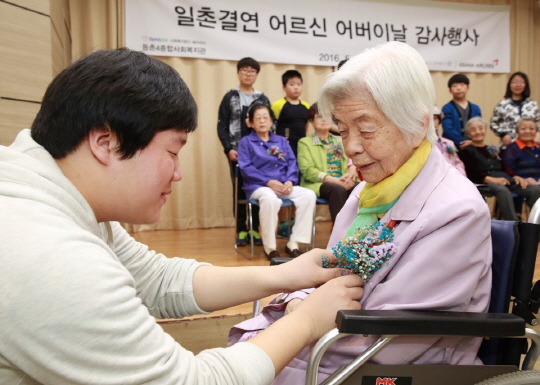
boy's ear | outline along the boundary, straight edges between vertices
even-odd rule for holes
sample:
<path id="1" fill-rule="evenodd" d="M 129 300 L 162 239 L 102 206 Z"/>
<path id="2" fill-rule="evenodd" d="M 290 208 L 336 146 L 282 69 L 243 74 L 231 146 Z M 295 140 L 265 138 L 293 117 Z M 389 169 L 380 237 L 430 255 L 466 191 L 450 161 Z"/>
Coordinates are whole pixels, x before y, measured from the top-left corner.
<path id="1" fill-rule="evenodd" d="M 118 145 L 117 138 L 108 125 L 104 127 L 94 127 L 90 132 L 88 137 L 89 147 L 95 159 L 103 165 L 108 165 L 116 156 L 116 150 Z"/>

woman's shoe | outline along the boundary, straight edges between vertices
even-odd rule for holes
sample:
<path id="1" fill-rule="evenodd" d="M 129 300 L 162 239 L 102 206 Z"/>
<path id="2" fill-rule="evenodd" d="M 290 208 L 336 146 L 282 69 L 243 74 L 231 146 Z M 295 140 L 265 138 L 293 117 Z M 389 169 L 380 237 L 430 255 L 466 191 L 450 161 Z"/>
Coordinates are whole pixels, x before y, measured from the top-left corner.
<path id="1" fill-rule="evenodd" d="M 281 257 L 280 253 L 276 250 L 271 250 L 268 254 L 265 249 L 264 252 L 264 253 L 266 257 L 270 260 L 273 258 L 276 258 Z"/>
<path id="2" fill-rule="evenodd" d="M 298 249 L 296 248 L 292 250 L 287 246 L 285 247 L 285 251 L 290 257 L 295 258 L 302 254 L 302 252 Z"/>

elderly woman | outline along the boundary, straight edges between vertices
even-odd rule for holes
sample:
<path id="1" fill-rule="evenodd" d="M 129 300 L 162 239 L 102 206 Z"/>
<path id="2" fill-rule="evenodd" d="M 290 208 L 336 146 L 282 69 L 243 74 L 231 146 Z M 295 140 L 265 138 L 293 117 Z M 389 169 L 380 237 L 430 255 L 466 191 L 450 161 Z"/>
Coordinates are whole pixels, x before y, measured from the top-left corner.
<path id="1" fill-rule="evenodd" d="M 441 153 L 433 145 L 437 139 L 433 123 L 434 87 L 428 70 L 419 53 L 405 43 L 392 42 L 366 50 L 351 59 L 339 70 L 328 76 L 319 93 L 319 108 L 325 118 L 335 117 L 345 151 L 365 180 L 355 188 L 336 220 L 328 246 L 333 247 L 346 237 L 379 221 L 394 227 L 395 254 L 365 284 L 361 303 L 364 309 L 406 309 L 483 312 L 488 310 L 491 286 L 490 212 L 474 185 L 443 159 Z M 405 337 L 394 340 L 371 360 L 375 363 L 410 364 L 480 364 L 477 353 L 481 341 L 477 339 L 440 337 L 420 338 Z M 267 326 L 286 312 L 290 311 L 306 297 L 309 290 L 288 294 L 286 301 L 275 301 L 266 308 L 261 316 L 238 325 L 230 334 L 231 340 L 250 337 L 254 332 Z M 341 339 L 323 356 L 320 373 L 323 378 L 377 340 L 378 336 L 356 337 Z M 304 380 L 309 350 L 305 348 L 276 379 L 276 384 L 301 384 Z"/>
<path id="2" fill-rule="evenodd" d="M 445 160 L 456 168 L 462 175 L 466 176 L 465 166 L 458 156 L 458 150 L 455 145 L 454 142 L 446 138 L 443 138 L 438 130 L 441 122 L 444 117 L 444 115 L 440 110 L 436 104 L 434 107 L 433 114 L 434 126 L 437 133 L 437 139 L 436 146 L 441 152 Z"/>
<path id="3" fill-rule="evenodd" d="M 500 158 L 496 146 L 486 146 L 485 141 L 487 126 L 487 122 L 479 117 L 471 118 L 467 123 L 466 130 L 468 137 L 472 139 L 472 144 L 459 151 L 459 155 L 465 165 L 468 178 L 474 183 L 487 185 L 490 193 L 496 197 L 502 220 L 518 220 L 512 196 L 512 192 L 524 197 L 529 207 L 532 207 L 536 201 L 540 196 L 540 187 L 513 173 Z"/>
<path id="4" fill-rule="evenodd" d="M 524 72 L 515 72 L 509 78 L 504 99 L 495 106 L 491 122 L 491 130 L 501 138 L 502 146 L 508 146 L 517 135 L 517 124 L 520 118 L 531 118 L 539 125 L 539 113 L 537 101 L 530 99 L 531 92 L 528 77 Z"/>
<path id="5" fill-rule="evenodd" d="M 528 184 L 536 185 L 540 177 L 540 148 L 538 144 L 535 140 L 537 133 L 537 126 L 535 121 L 530 118 L 523 118 L 518 121 L 517 128 L 517 138 L 514 142 L 507 146 L 506 150 L 502 154 L 502 158 L 509 168 L 517 175 L 525 179 Z"/>
<path id="6" fill-rule="evenodd" d="M 248 122 L 253 131 L 239 142 L 238 159 L 238 164 L 244 180 L 243 188 L 247 197 L 259 200 L 260 209 L 259 214 L 262 240 L 265 254 L 269 259 L 279 257 L 280 253 L 276 249 L 276 237 L 275 232 L 278 222 L 278 215 L 283 199 L 290 199 L 296 207 L 296 218 L 290 238 L 285 248 L 285 252 L 292 257 L 296 257 L 301 254 L 299 250 L 298 242 L 309 243 L 311 239 L 314 212 L 316 203 L 316 197 L 314 191 L 298 186 L 298 169 L 295 156 L 286 138 L 272 133 L 272 114 L 270 108 L 263 104 L 255 104 L 248 112 Z"/>
<path id="7" fill-rule="evenodd" d="M 344 152 L 341 137 L 329 133 L 332 124 L 323 119 L 319 113 L 317 103 L 313 103 L 308 112 L 308 120 L 312 125 L 315 131 L 313 135 L 301 139 L 298 144 L 298 166 L 302 176 L 300 185 L 314 191 L 317 196 L 328 200 L 332 223 L 334 223 L 337 215 L 345 203 L 352 190 L 356 185 L 357 172 L 354 165 L 349 166 L 349 161 Z"/>

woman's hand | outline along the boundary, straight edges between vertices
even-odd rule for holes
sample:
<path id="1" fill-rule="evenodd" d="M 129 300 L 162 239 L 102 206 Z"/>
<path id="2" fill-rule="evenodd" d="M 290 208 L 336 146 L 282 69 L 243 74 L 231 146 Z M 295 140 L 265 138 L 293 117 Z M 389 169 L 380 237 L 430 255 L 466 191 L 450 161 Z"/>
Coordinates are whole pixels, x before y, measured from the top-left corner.
<path id="1" fill-rule="evenodd" d="M 500 177 L 494 177 L 487 176 L 484 180 L 485 183 L 498 184 L 496 185 L 509 186 L 510 184 L 510 183 L 506 178 Z"/>
<path id="2" fill-rule="evenodd" d="M 507 134 L 501 138 L 501 143 L 502 141 L 503 146 L 507 146 L 512 143 L 512 139 L 511 135 Z"/>
<path id="3" fill-rule="evenodd" d="M 346 186 L 345 182 L 341 180 L 341 178 L 334 177 L 329 175 L 326 175 L 323 181 L 324 183 L 328 183 L 337 184 L 345 188 L 346 188 Z"/>
<path id="4" fill-rule="evenodd" d="M 528 185 L 537 185 L 538 183 L 538 181 L 531 177 L 530 177 L 526 179 Z"/>
<path id="5" fill-rule="evenodd" d="M 460 149 L 464 149 L 466 147 L 470 145 L 472 145 L 472 140 L 465 140 L 461 142 L 460 141 L 459 147 Z"/>
<path id="6" fill-rule="evenodd" d="M 350 168 L 349 166 L 347 173 L 344 174 L 340 179 L 344 184 L 345 190 L 349 190 L 355 186 L 357 175 L 356 167 L 353 164 Z"/>
<path id="7" fill-rule="evenodd" d="M 313 249 L 288 262 L 274 267 L 277 271 L 274 276 L 281 278 L 282 286 L 280 291 L 287 292 L 292 292 L 301 289 L 317 287 L 334 278 L 349 274 L 348 270 L 340 268 L 322 268 L 322 258 L 327 257 L 330 264 L 334 263 L 336 260 L 331 250 L 319 249 Z"/>
<path id="8" fill-rule="evenodd" d="M 270 188 L 278 195 L 285 195 L 286 188 L 285 188 L 284 184 L 277 180 L 269 180 L 266 185 Z"/>
<path id="9" fill-rule="evenodd" d="M 284 191 L 285 191 L 283 195 L 286 195 L 291 193 L 293 189 L 293 185 L 294 186 L 292 181 L 288 181 L 284 183 Z"/>
<path id="10" fill-rule="evenodd" d="M 527 188 L 528 182 L 523 178 L 518 176 L 514 176 L 513 178 L 516 183 L 516 184 L 520 185 L 522 189 L 526 189 Z"/>

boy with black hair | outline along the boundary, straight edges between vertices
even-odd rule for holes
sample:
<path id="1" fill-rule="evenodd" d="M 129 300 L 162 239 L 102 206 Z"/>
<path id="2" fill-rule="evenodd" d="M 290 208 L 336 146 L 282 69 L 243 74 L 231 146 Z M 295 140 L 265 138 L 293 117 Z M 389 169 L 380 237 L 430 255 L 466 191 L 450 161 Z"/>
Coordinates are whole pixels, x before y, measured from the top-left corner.
<path id="1" fill-rule="evenodd" d="M 272 105 L 272 110 L 277 120 L 276 134 L 283 136 L 287 138 L 296 157 L 297 154 L 297 146 L 300 139 L 306 136 L 306 132 L 308 127 L 308 111 L 310 106 L 307 102 L 300 100 L 303 82 L 300 72 L 293 70 L 288 70 L 282 76 L 283 89 L 285 93 L 285 97 L 275 101 Z"/>
<path id="2" fill-rule="evenodd" d="M 233 212 L 236 212 L 237 245 L 242 246 L 248 244 L 248 237 L 246 205 L 241 204 L 234 207 L 235 197 L 239 200 L 246 198 L 242 189 L 243 181 L 241 173 L 238 173 L 238 189 L 236 189 L 235 180 L 238 156 L 238 144 L 241 138 L 248 135 L 251 131 L 246 122 L 247 112 L 250 106 L 260 103 L 270 106 L 270 101 L 264 94 L 253 87 L 260 70 L 260 63 L 250 57 L 245 57 L 237 62 L 237 74 L 239 81 L 239 87 L 231 90 L 225 94 L 219 107 L 217 129 L 218 135 L 228 159 L 233 187 Z M 259 229 L 258 207 L 254 206 L 253 211 L 253 229 Z M 262 241 L 258 231 L 253 230 L 254 244 L 261 245 Z"/>
<path id="3" fill-rule="evenodd" d="M 442 112 L 444 116 L 442 121 L 443 131 L 443 137 L 452 140 L 458 148 L 462 149 L 473 143 L 466 136 L 465 131 L 466 125 L 468 120 L 477 116 L 481 116 L 481 111 L 478 105 L 468 101 L 466 96 L 469 89 L 469 80 L 467 76 L 463 74 L 455 74 L 449 79 L 448 84 L 449 91 L 452 95 L 452 100 L 443 107 Z"/>
<path id="4" fill-rule="evenodd" d="M 134 240 L 118 222 L 137 224 L 156 222 L 174 183 L 183 179 L 178 155 L 197 126 L 197 105 L 187 86 L 173 68 L 140 52 L 125 50 L 96 51 L 76 61 L 58 75 L 48 87 L 31 130 L 21 130 L 11 147 L 0 146 L 0 294 L 0 384 L 180 384 L 268 384 L 298 352 L 335 326 L 334 319 L 338 309 L 360 309 L 362 279 L 355 275 L 342 276 L 341 269 L 322 269 L 321 259 L 333 255 L 325 250 L 313 250 L 282 266 L 218 267 L 185 258 L 169 258 Z M 178 318 L 230 307 L 279 292 L 318 286 L 331 279 L 331 283 L 320 287 L 292 313 L 249 341 L 229 348 L 209 349 L 195 355 L 181 346 L 156 323 L 156 318 Z"/>
<path id="5" fill-rule="evenodd" d="M 287 139 L 296 158 L 297 154 L 298 141 L 305 136 L 308 128 L 308 112 L 310 105 L 306 102 L 299 99 L 302 91 L 303 81 L 301 73 L 296 70 L 287 70 L 282 76 L 282 83 L 285 97 L 275 101 L 272 105 L 272 110 L 277 120 L 276 134 L 283 136 Z M 280 214 L 280 221 L 277 232 L 278 236 L 282 238 L 288 238 L 289 233 L 288 224 L 283 210 Z M 294 223 L 294 218 L 292 218 L 292 223 Z"/>

